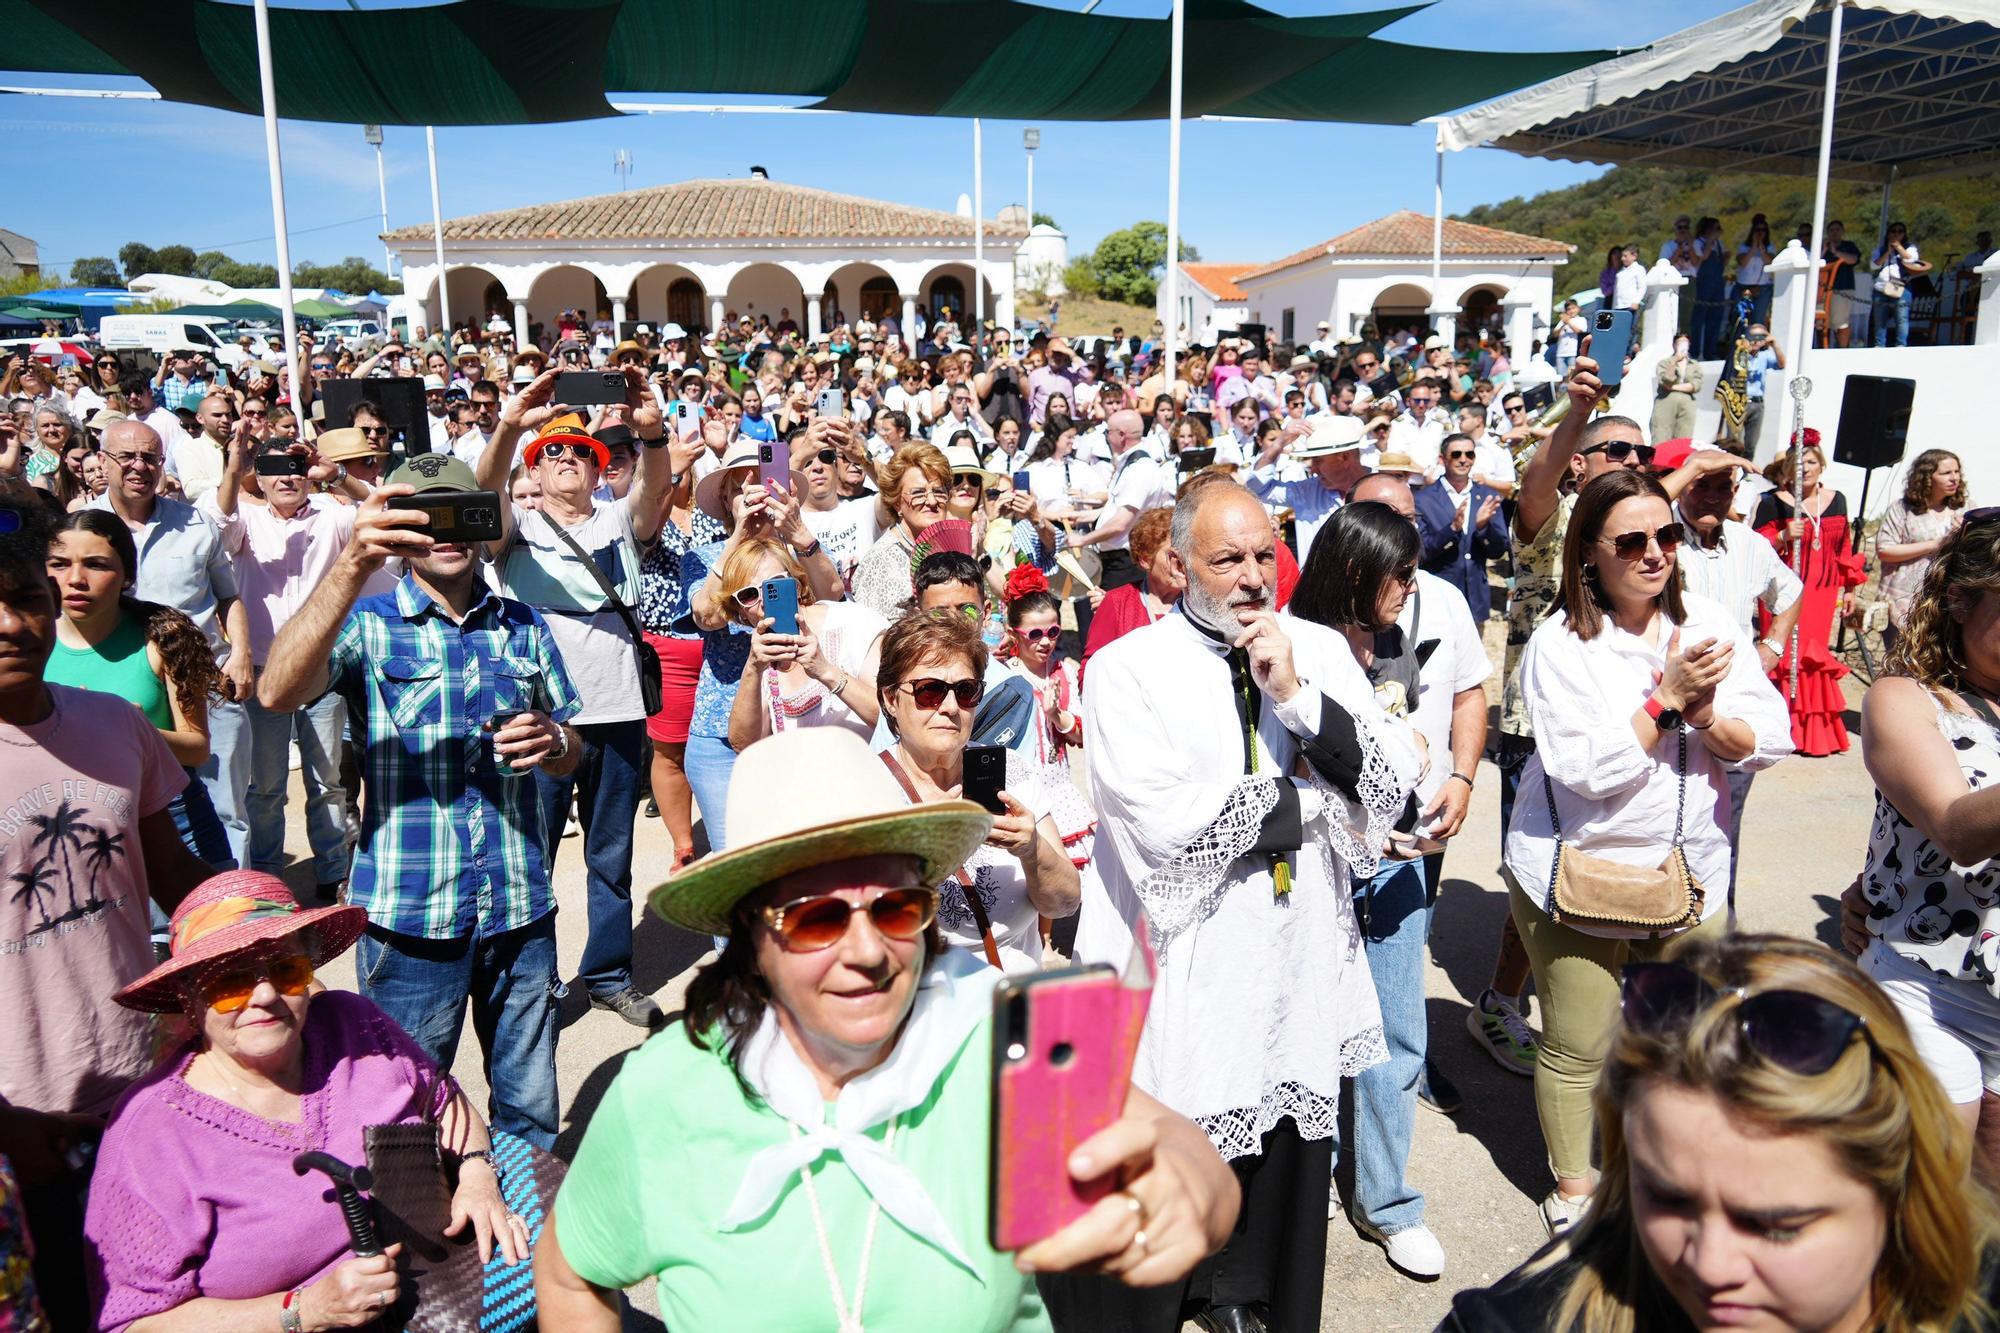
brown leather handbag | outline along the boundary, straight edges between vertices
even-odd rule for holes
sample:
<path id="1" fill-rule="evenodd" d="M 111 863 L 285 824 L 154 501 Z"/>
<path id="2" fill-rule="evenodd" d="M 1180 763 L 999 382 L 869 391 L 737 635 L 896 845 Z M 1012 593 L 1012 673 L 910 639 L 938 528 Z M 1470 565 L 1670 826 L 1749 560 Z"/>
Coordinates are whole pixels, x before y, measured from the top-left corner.
<path id="1" fill-rule="evenodd" d="M 1556 847 L 1552 865 L 1547 910 L 1551 920 L 1576 928 L 1637 930 L 1660 934 L 1676 932 L 1700 924 L 1705 891 L 1688 866 L 1682 845 L 1686 779 L 1687 736 L 1685 726 L 1678 731 L 1676 823 L 1670 855 L 1656 868 L 1629 865 L 1583 853 L 1563 843 L 1553 784 L 1544 767 L 1544 782 Z"/>

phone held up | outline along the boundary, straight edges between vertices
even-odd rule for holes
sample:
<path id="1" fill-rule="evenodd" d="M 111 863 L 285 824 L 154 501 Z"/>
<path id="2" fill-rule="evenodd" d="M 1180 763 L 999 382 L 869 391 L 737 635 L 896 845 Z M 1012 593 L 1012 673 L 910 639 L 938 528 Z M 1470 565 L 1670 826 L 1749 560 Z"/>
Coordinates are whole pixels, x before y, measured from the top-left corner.
<path id="1" fill-rule="evenodd" d="M 800 632 L 798 613 L 799 604 L 797 581 L 790 577 L 780 577 L 764 581 L 760 589 L 764 614 L 774 621 L 770 633 L 796 635 Z"/>
<path id="2" fill-rule="evenodd" d="M 1635 315 L 1630 309 L 1599 309 L 1593 319 L 1590 352 L 1598 367 L 1597 376 L 1604 390 L 1615 389 L 1622 384 L 1626 357 L 1631 347 Z"/>
<path id="3" fill-rule="evenodd" d="M 434 491 L 411 496 L 396 502 L 398 506 L 425 512 L 430 517 L 425 529 L 438 542 L 453 543 L 495 542 L 501 539 L 500 506 L 501 500 L 497 493 L 490 491 L 461 492 Z"/>
<path id="4" fill-rule="evenodd" d="M 815 399 L 815 418 L 828 418 L 839 419 L 845 415 L 846 407 L 845 395 L 839 387 L 835 386 L 819 390 Z"/>
<path id="5" fill-rule="evenodd" d="M 789 446 L 782 441 L 759 441 L 757 471 L 758 481 L 768 496 L 780 490 L 788 494 L 792 491 L 792 476 L 789 464 Z"/>
<path id="6" fill-rule="evenodd" d="M 600 406 L 621 404 L 626 401 L 626 377 L 622 371 L 566 371 L 559 374 L 555 384 L 553 400 L 566 406 Z"/>
<path id="7" fill-rule="evenodd" d="M 1129 1091 L 1131 1071 L 1149 1003 L 1155 964 L 1143 915 L 1135 925 L 1132 952 L 1122 977 L 1105 963 L 1030 974 L 1001 980 L 994 993 L 989 1237 L 996 1250 L 1017 1250 L 1047 1237 L 1079 1218 L 1116 1185 L 1111 1175 L 1080 1182 L 1070 1176 L 1067 1160 L 1077 1147 L 1120 1117 Z"/>
<path id="8" fill-rule="evenodd" d="M 962 783 L 961 795 L 963 799 L 975 802 L 995 814 L 1005 814 L 1005 807 L 998 797 L 1006 784 L 1006 747 L 995 745 L 966 745 L 963 754 Z"/>

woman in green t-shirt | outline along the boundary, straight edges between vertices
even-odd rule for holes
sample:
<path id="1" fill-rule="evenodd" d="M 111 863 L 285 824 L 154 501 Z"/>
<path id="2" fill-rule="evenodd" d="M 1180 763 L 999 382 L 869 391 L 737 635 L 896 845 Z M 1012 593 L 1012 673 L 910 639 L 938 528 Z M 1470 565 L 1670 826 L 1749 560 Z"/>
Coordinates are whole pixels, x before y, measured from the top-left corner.
<path id="1" fill-rule="evenodd" d="M 1066 1163 L 1076 1181 L 1111 1180 L 1117 1188 L 1071 1225 L 1011 1256 L 988 1244 L 992 997 L 1001 974 L 962 950 L 944 948 L 935 923 L 937 884 L 981 845 L 992 817 L 962 799 L 912 806 L 886 768 L 851 731 L 827 727 L 788 730 L 745 749 L 728 791 L 732 848 L 689 865 L 651 895 L 654 911 L 693 932 L 729 934 L 726 948 L 690 985 L 686 1018 L 629 1055 L 593 1115 L 535 1254 L 540 1324 L 572 1333 L 615 1333 L 620 1290 L 656 1276 L 661 1317 L 669 1328 L 813 1333 L 1048 1330 L 1034 1273 L 1097 1272 L 1138 1287 L 1178 1281 L 1227 1239 L 1241 1200 L 1233 1175 L 1198 1127 L 1133 1088 L 1120 1119 L 1080 1145 Z"/>
<path id="2" fill-rule="evenodd" d="M 217 870 L 235 868 L 225 833 L 196 769 L 209 758 L 208 701 L 221 680 L 210 643 L 197 626 L 180 610 L 130 597 L 137 564 L 136 546 L 123 520 L 110 511 L 85 509 L 67 514 L 50 546 L 46 567 L 61 601 L 62 614 L 46 675 L 48 681 L 123 697 L 147 715 L 187 774 L 188 784 L 169 806 L 188 851 Z"/>

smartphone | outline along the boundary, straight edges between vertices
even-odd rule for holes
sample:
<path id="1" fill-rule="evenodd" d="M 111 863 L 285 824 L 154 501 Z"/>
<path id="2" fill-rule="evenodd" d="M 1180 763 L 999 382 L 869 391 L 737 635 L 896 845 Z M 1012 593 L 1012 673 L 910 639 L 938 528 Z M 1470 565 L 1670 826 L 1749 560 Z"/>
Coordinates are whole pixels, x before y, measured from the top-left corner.
<path id="1" fill-rule="evenodd" d="M 306 476 L 310 466 L 310 458 L 304 454 L 282 453 L 267 453 L 256 456 L 253 463 L 255 473 L 260 476 Z"/>
<path id="2" fill-rule="evenodd" d="M 1399 393 L 1400 385 L 1393 373 L 1384 372 L 1366 383 L 1375 398 L 1387 398 Z"/>
<path id="3" fill-rule="evenodd" d="M 1621 386 L 1626 357 L 1631 347 L 1635 312 L 1625 309 L 1600 309 L 1594 316 L 1590 352 L 1598 364 L 1597 376 L 1604 389 L 1612 389 Z"/>
<path id="4" fill-rule="evenodd" d="M 764 614 L 773 620 L 771 632 L 796 636 L 799 632 L 797 581 L 790 577 L 780 577 L 764 581 L 761 590 Z"/>
<path id="5" fill-rule="evenodd" d="M 758 457 L 757 472 L 758 480 L 768 495 L 776 490 L 782 490 L 789 495 L 792 489 L 792 477 L 789 465 L 789 446 L 779 441 L 760 441 L 758 445 Z"/>
<path id="6" fill-rule="evenodd" d="M 1520 391 L 1527 413 L 1531 416 L 1537 416 L 1551 406 L 1554 400 L 1554 385 L 1545 382 L 1527 385 Z"/>
<path id="7" fill-rule="evenodd" d="M 1006 785 L 1006 747 L 995 745 L 969 745 L 964 749 L 962 779 L 962 798 L 979 804 L 995 814 L 1005 814 L 1005 807 L 999 799 L 999 793 Z"/>
<path id="8" fill-rule="evenodd" d="M 434 538 L 454 543 L 498 541 L 502 535 L 500 519 L 501 499 L 495 491 L 458 492 L 439 491 L 418 494 L 396 501 L 399 507 L 424 511 L 429 517 L 428 531 Z"/>
<path id="9" fill-rule="evenodd" d="M 837 387 L 828 387 L 818 391 L 815 400 L 815 418 L 842 418 L 846 413 L 846 399 L 844 391 Z"/>
<path id="10" fill-rule="evenodd" d="M 1025 493 L 1031 491 L 1031 481 L 1030 474 L 1026 469 L 1014 471 L 1012 475 L 1012 484 L 1015 491 Z"/>
<path id="11" fill-rule="evenodd" d="M 1195 472 L 1213 465 L 1217 452 L 1216 447 L 1206 446 L 1195 448 L 1184 449 L 1176 457 L 1178 471 L 1184 473 Z"/>
<path id="12" fill-rule="evenodd" d="M 626 402 L 626 379 L 622 371 L 564 371 L 557 376 L 553 400 L 567 406 L 590 406 L 620 404 Z"/>
<path id="13" fill-rule="evenodd" d="M 1126 1100 L 1137 1041 L 1137 1027 L 1121 1020 L 1127 994 L 1111 966 L 1096 964 L 1008 978 L 996 986 L 992 1086 L 989 1236 L 996 1250 L 1017 1250 L 1047 1237 L 1084 1214 L 1116 1184 L 1114 1175 L 1079 1183 L 1068 1173 L 1067 1160 L 1076 1147 L 1117 1119 Z"/>

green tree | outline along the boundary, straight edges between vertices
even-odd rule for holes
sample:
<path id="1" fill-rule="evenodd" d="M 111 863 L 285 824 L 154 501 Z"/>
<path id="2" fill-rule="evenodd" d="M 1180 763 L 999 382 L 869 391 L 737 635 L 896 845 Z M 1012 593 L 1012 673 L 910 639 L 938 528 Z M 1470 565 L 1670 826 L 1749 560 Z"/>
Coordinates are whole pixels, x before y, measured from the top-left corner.
<path id="1" fill-rule="evenodd" d="M 1033 214 L 1031 225 L 1048 225 L 1060 229 L 1059 225 L 1052 216 L 1043 212 L 1037 211 Z"/>
<path id="2" fill-rule="evenodd" d="M 226 260 L 209 275 L 211 279 L 234 288 L 262 288 L 278 286 L 278 274 L 274 265 L 266 264 L 245 263 L 232 260 Z"/>
<path id="3" fill-rule="evenodd" d="M 156 253 L 151 247 L 135 241 L 126 244 L 119 249 L 118 258 L 127 279 L 135 278 L 144 273 L 158 271 Z"/>
<path id="4" fill-rule="evenodd" d="M 1094 298 L 1101 294 L 1101 286 L 1099 276 L 1089 256 L 1080 256 L 1071 260 L 1063 272 L 1062 279 L 1066 292 L 1075 297 Z"/>
<path id="5" fill-rule="evenodd" d="M 72 285 L 82 287 L 118 287 L 123 285 L 117 264 L 109 257 L 81 257 L 72 262 L 69 279 Z"/>
<path id="6" fill-rule="evenodd" d="M 190 246 L 177 244 L 161 247 L 154 252 L 156 266 L 155 272 L 179 276 L 195 276 L 196 255 Z"/>
<path id="7" fill-rule="evenodd" d="M 336 264 L 326 265 L 304 264 L 295 265 L 292 281 L 298 286 L 331 288 L 352 294 L 365 294 L 372 290 L 392 293 L 401 290 L 383 272 L 361 257 L 351 255 Z"/>
<path id="8" fill-rule="evenodd" d="M 1164 268 L 1166 252 L 1166 227 L 1156 221 L 1143 221 L 1124 229 L 1110 233 L 1101 240 L 1091 259 L 1102 295 L 1109 299 L 1145 306 L 1154 304 L 1159 280 Z M 1180 246 L 1180 259 L 1184 262 L 1199 261 L 1199 252 L 1183 239 Z"/>

